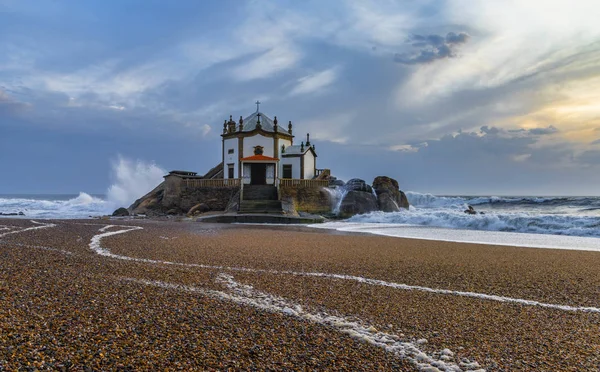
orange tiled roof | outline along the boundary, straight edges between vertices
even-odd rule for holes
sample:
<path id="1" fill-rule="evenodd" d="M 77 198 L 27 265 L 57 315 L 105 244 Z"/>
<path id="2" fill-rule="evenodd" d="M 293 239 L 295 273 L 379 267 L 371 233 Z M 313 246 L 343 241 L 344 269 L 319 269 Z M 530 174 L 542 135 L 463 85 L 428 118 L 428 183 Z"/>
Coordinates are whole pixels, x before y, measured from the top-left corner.
<path id="1" fill-rule="evenodd" d="M 279 161 L 279 159 L 262 155 L 252 155 L 254 156 L 246 157 L 245 157 L 240 160 L 245 161 Z"/>

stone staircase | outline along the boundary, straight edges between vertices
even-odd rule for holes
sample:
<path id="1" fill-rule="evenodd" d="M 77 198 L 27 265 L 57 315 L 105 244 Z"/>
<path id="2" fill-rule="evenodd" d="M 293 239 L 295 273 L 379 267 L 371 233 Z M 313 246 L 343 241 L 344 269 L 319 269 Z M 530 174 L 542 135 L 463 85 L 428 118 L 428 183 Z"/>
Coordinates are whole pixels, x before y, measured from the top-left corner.
<path id="1" fill-rule="evenodd" d="M 267 213 L 268 214 L 283 214 L 282 205 L 280 200 L 278 200 L 277 189 L 275 186 L 265 185 L 244 185 L 243 194 L 243 199 L 241 199 L 238 213 L 245 214 Z"/>

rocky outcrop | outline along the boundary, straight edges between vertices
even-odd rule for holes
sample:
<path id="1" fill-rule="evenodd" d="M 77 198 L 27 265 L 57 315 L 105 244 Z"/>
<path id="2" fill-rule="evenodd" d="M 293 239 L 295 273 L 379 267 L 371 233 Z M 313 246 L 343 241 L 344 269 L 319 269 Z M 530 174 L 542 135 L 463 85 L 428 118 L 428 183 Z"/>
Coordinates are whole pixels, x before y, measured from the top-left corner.
<path id="1" fill-rule="evenodd" d="M 386 176 L 377 176 L 373 182 L 373 188 L 377 196 L 378 209 L 384 212 L 397 212 L 402 208 L 409 209 L 409 204 L 405 194 L 401 191 L 400 191 L 398 183 L 396 180 Z"/>
<path id="2" fill-rule="evenodd" d="M 162 202 L 164 197 L 165 187 L 165 182 L 163 182 L 154 189 L 139 199 L 134 202 L 128 209 L 132 215 L 142 214 L 150 216 L 162 215 L 166 214 L 167 208 L 163 207 Z"/>
<path id="3" fill-rule="evenodd" d="M 368 213 L 378 210 L 378 206 L 376 196 L 370 192 L 351 190 L 346 194 L 341 203 L 338 216 L 342 218 L 348 218 L 354 215 Z"/>
<path id="4" fill-rule="evenodd" d="M 373 191 L 372 187 L 365 182 L 364 180 L 356 178 L 352 179 L 350 179 L 344 186 L 345 189 L 349 191 L 359 191 L 363 192 L 372 193 Z"/>
<path id="5" fill-rule="evenodd" d="M 210 211 L 210 207 L 205 203 L 201 203 L 197 204 L 190 209 L 187 214 L 189 216 L 193 216 L 204 213 Z"/>
<path id="6" fill-rule="evenodd" d="M 239 202 L 239 188 L 235 187 L 188 187 L 183 183 L 179 177 L 172 176 L 153 190 L 135 202 L 128 208 L 131 214 L 143 214 L 149 216 L 180 215 L 188 214 L 192 208 L 200 204 L 204 204 L 203 210 L 207 208 L 211 211 L 224 211 L 236 207 Z"/>
<path id="7" fill-rule="evenodd" d="M 283 210 L 285 214 L 293 215 L 297 215 L 297 212 L 303 212 L 319 214 L 329 214 L 331 211 L 331 205 L 329 193 L 325 190 L 321 188 L 301 187 L 280 187 L 279 192 Z"/>
<path id="8" fill-rule="evenodd" d="M 0 212 L 0 216 L 23 216 L 25 215 L 24 212 L 20 211 L 21 212 L 14 212 L 6 213 Z"/>
<path id="9" fill-rule="evenodd" d="M 121 217 L 129 216 L 129 211 L 125 208 L 122 207 L 117 209 L 113 212 L 112 216 Z"/>

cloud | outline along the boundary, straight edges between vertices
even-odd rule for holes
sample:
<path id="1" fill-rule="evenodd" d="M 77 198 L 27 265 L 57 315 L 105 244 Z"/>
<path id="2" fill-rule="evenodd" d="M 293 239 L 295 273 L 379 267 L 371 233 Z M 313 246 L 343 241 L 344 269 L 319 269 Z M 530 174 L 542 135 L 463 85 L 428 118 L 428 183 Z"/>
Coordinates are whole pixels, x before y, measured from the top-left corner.
<path id="1" fill-rule="evenodd" d="M 0 89 L 0 115 L 5 114 L 9 115 L 13 115 L 23 111 L 31 107 L 31 105 L 26 103 L 20 102 L 12 97 L 7 93 Z"/>
<path id="2" fill-rule="evenodd" d="M 282 45 L 273 48 L 261 54 L 257 57 L 237 67 L 232 70 L 232 76 L 237 80 L 243 82 L 258 79 L 273 77 L 278 73 L 292 67 L 300 60 L 301 54 L 291 46 L 287 45 Z"/>
<path id="3" fill-rule="evenodd" d="M 412 35 L 407 42 L 416 48 L 421 49 L 415 53 L 399 53 L 395 54 L 394 60 L 399 63 L 409 65 L 430 63 L 436 60 L 449 58 L 457 56 L 455 51 L 458 45 L 464 44 L 469 40 L 469 35 L 464 32 L 457 33 L 451 32 L 445 36 L 435 35 Z"/>
<path id="4" fill-rule="evenodd" d="M 333 83 L 337 79 L 339 72 L 337 66 L 329 69 L 310 75 L 303 77 L 299 79 L 297 84 L 290 93 L 291 95 L 295 95 L 313 93 L 317 92 L 327 87 Z"/>
<path id="5" fill-rule="evenodd" d="M 598 167 L 599 164 L 600 166 L 600 150 L 589 150 L 583 152 L 576 157 L 577 161 L 584 164 L 588 166 L 593 166 Z"/>
<path id="6" fill-rule="evenodd" d="M 201 129 L 203 137 L 205 137 L 210 133 L 211 129 L 211 128 L 208 124 L 204 124 Z"/>
<path id="7" fill-rule="evenodd" d="M 480 128 L 481 132 L 482 132 L 486 134 L 490 134 L 492 135 L 497 134 L 501 131 L 499 129 L 494 127 L 483 126 Z"/>
<path id="8" fill-rule="evenodd" d="M 553 134 L 559 131 L 558 130 L 556 127 L 555 127 L 551 125 L 545 128 L 533 128 L 528 130 L 528 132 L 534 135 L 544 135 Z"/>
<path id="9" fill-rule="evenodd" d="M 590 143 L 592 145 L 600 145 L 600 139 L 598 139 Z"/>

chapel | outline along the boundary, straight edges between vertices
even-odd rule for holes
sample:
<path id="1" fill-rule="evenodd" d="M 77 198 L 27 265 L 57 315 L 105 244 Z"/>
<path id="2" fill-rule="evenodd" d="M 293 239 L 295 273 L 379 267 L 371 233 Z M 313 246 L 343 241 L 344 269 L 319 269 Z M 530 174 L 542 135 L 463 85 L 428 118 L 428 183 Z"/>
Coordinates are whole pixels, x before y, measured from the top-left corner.
<path id="1" fill-rule="evenodd" d="M 285 127 L 280 126 L 277 116 L 271 118 L 260 111 L 260 102 L 256 101 L 256 112 L 244 118 L 241 115 L 237 123 L 231 116 L 223 123 L 222 145 L 223 179 L 241 179 L 244 185 L 270 185 L 277 186 L 278 179 L 314 179 L 317 175 L 316 160 L 317 156 L 314 144 L 310 143 L 310 135 L 306 134 L 306 140 L 294 145 L 293 125 L 290 120 Z"/>

